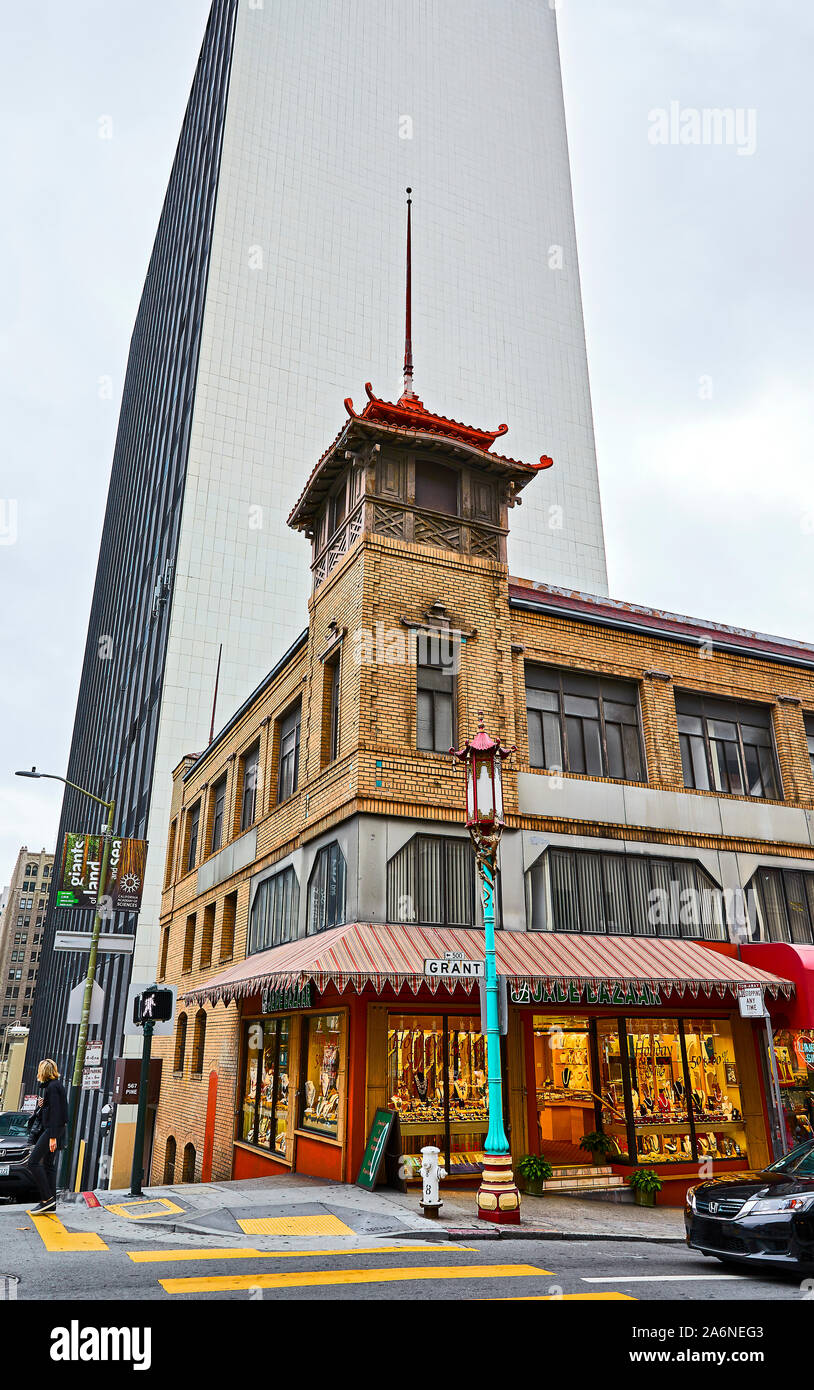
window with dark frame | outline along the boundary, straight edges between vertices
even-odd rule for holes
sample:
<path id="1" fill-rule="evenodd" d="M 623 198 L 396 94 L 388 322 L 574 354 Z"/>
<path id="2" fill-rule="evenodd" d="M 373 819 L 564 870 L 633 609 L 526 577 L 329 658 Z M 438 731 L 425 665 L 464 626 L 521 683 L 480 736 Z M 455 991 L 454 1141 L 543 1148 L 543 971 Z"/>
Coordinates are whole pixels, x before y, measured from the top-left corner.
<path id="1" fill-rule="evenodd" d="M 459 475 L 456 470 L 434 462 L 418 459 L 415 464 L 415 501 L 417 507 L 456 516 L 459 514 Z"/>
<path id="2" fill-rule="evenodd" d="M 202 1008 L 196 1013 L 194 1023 L 190 1070 L 192 1075 L 202 1076 L 204 1066 L 207 1017 L 205 1012 Z"/>
<path id="3" fill-rule="evenodd" d="M 473 850 L 469 839 L 438 836 L 417 835 L 390 859 L 387 866 L 387 920 L 391 922 L 415 922 L 424 925 L 472 927 L 475 921 L 475 871 Z"/>
<path id="4" fill-rule="evenodd" d="M 186 1050 L 187 1015 L 183 1012 L 179 1017 L 177 1023 L 173 1070 L 177 1073 L 182 1073 L 184 1069 L 185 1056 Z"/>
<path id="5" fill-rule="evenodd" d="M 328 683 L 327 713 L 328 721 L 328 761 L 332 762 L 337 759 L 339 752 L 340 677 L 340 657 L 338 653 L 335 658 L 325 666 L 325 678 Z"/>
<path id="6" fill-rule="evenodd" d="M 199 800 L 189 811 L 187 817 L 187 842 L 186 871 L 191 872 L 196 866 L 200 820 L 201 804 Z"/>
<path id="7" fill-rule="evenodd" d="M 240 833 L 248 830 L 255 822 L 257 806 L 257 795 L 259 775 L 259 758 L 260 750 L 258 742 L 243 755 L 242 762 Z"/>
<path id="8" fill-rule="evenodd" d="M 814 774 L 814 713 L 804 713 L 804 721 L 807 744 L 812 774 Z"/>
<path id="9" fill-rule="evenodd" d="M 308 923 L 308 934 L 315 934 L 344 923 L 346 906 L 346 862 L 338 842 L 334 841 L 320 849 L 316 857 L 309 882 Z"/>
<path id="10" fill-rule="evenodd" d="M 580 673 L 526 663 L 525 680 L 530 767 L 555 771 L 563 771 L 613 779 L 640 782 L 645 780 L 645 764 L 640 724 L 638 690 L 635 683 L 614 678 Z"/>
<path id="11" fill-rule="evenodd" d="M 296 705 L 279 720 L 279 752 L 277 799 L 280 803 L 296 792 L 298 783 L 300 744 L 301 704 L 298 700 Z"/>
<path id="12" fill-rule="evenodd" d="M 781 800 L 782 793 L 773 744 L 770 708 L 684 692 L 676 692 L 675 700 L 685 787 L 728 794 Z"/>
<path id="13" fill-rule="evenodd" d="M 222 848 L 227 779 L 225 774 L 217 781 L 212 789 L 212 822 L 210 848 L 210 853 L 215 853 Z"/>
<path id="14" fill-rule="evenodd" d="M 720 903 L 720 888 L 694 860 L 551 848 L 531 867 L 526 876 L 528 925 L 530 930 L 680 938 L 702 940 L 726 940 L 726 934 Z"/>
<path id="15" fill-rule="evenodd" d="M 420 641 L 417 656 L 416 747 L 421 750 L 447 753 L 455 742 L 455 678 L 451 663 L 442 661 L 440 652 L 433 651 L 433 642 L 426 644 L 427 649 L 423 650 L 424 645 Z"/>

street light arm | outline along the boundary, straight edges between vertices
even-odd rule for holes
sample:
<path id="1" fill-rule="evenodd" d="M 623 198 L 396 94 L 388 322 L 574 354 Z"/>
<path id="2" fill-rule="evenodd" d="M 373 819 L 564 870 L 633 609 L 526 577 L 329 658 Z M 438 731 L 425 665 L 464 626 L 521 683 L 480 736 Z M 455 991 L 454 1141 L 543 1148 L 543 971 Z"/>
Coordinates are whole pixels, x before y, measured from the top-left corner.
<path id="1" fill-rule="evenodd" d="M 26 777 L 30 777 L 43 778 L 51 780 L 57 780 L 69 787 L 109 809 L 114 803 L 98 796 L 77 784 L 59 775 L 36 772 L 32 768 L 32 772 L 22 771 L 17 771 L 15 775 Z"/>

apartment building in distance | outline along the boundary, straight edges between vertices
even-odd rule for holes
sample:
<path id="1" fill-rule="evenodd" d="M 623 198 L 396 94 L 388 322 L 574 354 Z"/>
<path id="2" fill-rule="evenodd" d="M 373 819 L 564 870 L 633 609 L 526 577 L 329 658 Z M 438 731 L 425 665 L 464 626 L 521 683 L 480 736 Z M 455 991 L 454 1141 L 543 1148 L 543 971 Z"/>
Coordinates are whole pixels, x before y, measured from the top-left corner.
<path id="1" fill-rule="evenodd" d="M 7 901 L 0 922 L 0 1031 L 14 1023 L 29 1026 L 41 954 L 45 915 L 52 879 L 54 856 L 44 850 L 32 852 L 24 845 L 18 855 L 7 893 Z"/>
<path id="2" fill-rule="evenodd" d="M 504 1097 L 513 1155 L 542 1152 L 565 1172 L 584 1161 L 579 1139 L 599 1128 L 611 1137 L 613 1182 L 636 1164 L 653 1163 L 664 1179 L 664 1201 L 679 1201 L 704 1160 L 716 1173 L 761 1166 L 778 1150 L 782 1133 L 811 1132 L 814 1019 L 814 647 L 511 576 L 506 545 L 514 506 L 548 470 L 496 453 L 498 433 L 429 413 L 410 392 L 389 403 L 370 390 L 363 410 L 346 401 L 348 420 L 312 470 L 289 521 L 311 544 L 312 591 L 305 630 L 204 750 L 183 758 L 175 769 L 162 901 L 159 976 L 179 989 L 174 1037 L 157 1041 L 164 1074 L 154 1124 L 152 1181 L 195 1181 L 296 1171 L 354 1182 L 377 1107 L 396 1109 L 407 1172 L 416 1176 L 423 1144 L 438 1144 L 451 1181 L 476 1182 L 488 1123 L 485 1044 L 476 985 L 425 976 L 425 962 L 452 952 L 483 959 L 482 919 L 472 851 L 464 825 L 463 774 L 448 752 L 475 732 L 479 719 L 515 753 L 504 769 L 506 812 L 498 887 L 497 969 L 508 981 Z M 740 1014 L 739 996 L 755 985 L 763 992 L 774 1032 Z"/>

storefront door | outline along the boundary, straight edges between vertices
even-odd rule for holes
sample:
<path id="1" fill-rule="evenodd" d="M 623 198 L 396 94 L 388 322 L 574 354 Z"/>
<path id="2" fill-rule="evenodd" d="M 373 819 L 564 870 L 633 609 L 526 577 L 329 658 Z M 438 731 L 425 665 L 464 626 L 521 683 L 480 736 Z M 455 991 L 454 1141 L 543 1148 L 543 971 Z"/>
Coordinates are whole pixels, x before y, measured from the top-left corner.
<path id="1" fill-rule="evenodd" d="M 585 1017 L 550 1016 L 534 1014 L 532 1020 L 535 1094 L 540 1151 L 554 1165 L 583 1165 L 591 1161 L 590 1156 L 578 1146 L 584 1134 L 595 1129 L 595 1107 L 589 1024 Z"/>

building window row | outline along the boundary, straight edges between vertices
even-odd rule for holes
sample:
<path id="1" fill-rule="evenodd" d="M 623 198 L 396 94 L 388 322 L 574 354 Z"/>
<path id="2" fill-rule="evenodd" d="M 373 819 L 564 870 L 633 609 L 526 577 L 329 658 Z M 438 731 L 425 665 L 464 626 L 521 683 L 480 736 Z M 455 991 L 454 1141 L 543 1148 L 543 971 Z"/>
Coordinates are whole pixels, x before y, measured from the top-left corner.
<path id="1" fill-rule="evenodd" d="M 548 850 L 526 874 L 527 918 L 530 930 L 721 940 L 726 939 L 724 907 L 720 888 L 696 861 L 558 848 Z"/>
<path id="2" fill-rule="evenodd" d="M 633 782 L 644 782 L 647 778 L 638 691 L 636 683 L 527 663 L 524 671 L 530 767 Z M 782 799 L 781 781 L 772 736 L 771 712 L 768 707 L 680 691 L 674 696 L 684 784 L 689 789 L 776 800 Z M 814 716 L 806 716 L 807 740 L 814 771 Z"/>

